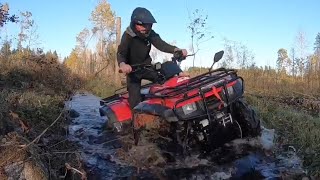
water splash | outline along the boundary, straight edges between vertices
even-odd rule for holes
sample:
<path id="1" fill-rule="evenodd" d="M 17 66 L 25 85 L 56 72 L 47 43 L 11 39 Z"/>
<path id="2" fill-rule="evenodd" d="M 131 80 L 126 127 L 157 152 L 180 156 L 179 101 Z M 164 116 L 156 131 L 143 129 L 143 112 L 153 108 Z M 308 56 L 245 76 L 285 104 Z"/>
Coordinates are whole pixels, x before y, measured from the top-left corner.
<path id="1" fill-rule="evenodd" d="M 303 175 L 302 162 L 293 150 L 279 153 L 275 157 L 272 151 L 277 146 L 274 142 L 275 130 L 263 128 L 262 136 L 254 139 L 237 139 L 214 151 L 208 156 L 193 155 L 186 158 L 177 158 L 173 161 L 169 161 L 155 144 L 147 144 L 143 146 L 131 146 L 132 138 L 129 136 L 117 137 L 105 130 L 105 126 L 107 119 L 101 117 L 98 111 L 99 107 L 99 98 L 90 94 L 76 94 L 71 101 L 67 102 L 68 107 L 78 112 L 79 116 L 73 119 L 69 126 L 69 139 L 77 143 L 81 153 L 81 157 L 86 166 L 88 173 L 89 179 L 118 179 L 132 177 L 143 179 L 204 179 L 276 179 L 286 175 L 291 177 Z M 147 165 L 148 169 L 144 170 Z"/>

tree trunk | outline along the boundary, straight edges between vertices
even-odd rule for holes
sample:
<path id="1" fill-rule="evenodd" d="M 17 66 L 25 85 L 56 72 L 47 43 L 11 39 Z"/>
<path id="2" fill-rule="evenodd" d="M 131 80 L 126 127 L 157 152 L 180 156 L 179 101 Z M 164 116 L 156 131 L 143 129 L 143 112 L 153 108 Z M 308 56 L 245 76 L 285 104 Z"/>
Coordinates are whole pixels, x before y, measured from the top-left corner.
<path id="1" fill-rule="evenodd" d="M 121 19 L 122 18 L 118 17 L 116 19 L 116 49 L 115 47 L 116 51 L 119 44 L 120 44 L 121 38 Z M 119 69 L 117 61 L 117 56 L 116 54 L 114 61 L 114 67 L 115 73 L 114 71 L 115 79 L 115 84 L 117 87 L 120 86 L 121 82 L 120 79 Z"/>

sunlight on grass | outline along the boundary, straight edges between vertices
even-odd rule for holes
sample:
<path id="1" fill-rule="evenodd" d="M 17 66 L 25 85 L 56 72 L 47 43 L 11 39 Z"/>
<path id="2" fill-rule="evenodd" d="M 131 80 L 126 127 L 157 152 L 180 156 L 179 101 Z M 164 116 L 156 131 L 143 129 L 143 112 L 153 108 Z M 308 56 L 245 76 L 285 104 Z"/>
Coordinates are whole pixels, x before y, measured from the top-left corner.
<path id="1" fill-rule="evenodd" d="M 278 103 L 267 98 L 258 98 L 249 94 L 247 97 L 249 103 L 255 107 L 259 116 L 260 116 L 267 128 L 272 128 L 276 130 L 277 136 L 277 142 L 281 144 L 286 144 L 293 145 L 304 160 L 304 166 L 313 173 L 319 175 L 320 167 L 320 135 L 320 118 L 312 116 L 303 112 L 298 111 L 289 106 Z"/>

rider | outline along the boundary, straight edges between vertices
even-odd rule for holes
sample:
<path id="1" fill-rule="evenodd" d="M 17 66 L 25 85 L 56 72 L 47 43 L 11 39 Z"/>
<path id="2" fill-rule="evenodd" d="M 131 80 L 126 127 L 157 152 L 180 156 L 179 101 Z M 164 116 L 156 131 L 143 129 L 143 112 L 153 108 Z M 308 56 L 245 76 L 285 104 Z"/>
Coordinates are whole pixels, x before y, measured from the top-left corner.
<path id="1" fill-rule="evenodd" d="M 170 53 L 172 54 L 177 51 L 182 51 L 183 57 L 187 56 L 187 50 L 178 48 L 167 43 L 160 38 L 159 34 L 156 33 L 152 28 L 153 23 L 157 23 L 150 11 L 145 8 L 141 7 L 137 7 L 133 12 L 131 16 L 131 21 L 130 25 L 123 34 L 122 36 L 120 45 L 118 46 L 117 57 L 119 68 L 122 72 L 127 74 L 127 87 L 129 95 L 129 103 L 132 110 L 141 100 L 140 89 L 141 91 L 141 80 L 146 79 L 155 82 L 157 77 L 157 71 L 143 70 L 139 71 L 130 73 L 132 69 L 131 65 L 138 64 L 151 64 L 152 59 L 149 54 L 151 49 L 151 45 L 153 45 L 158 49 L 163 52 Z"/>

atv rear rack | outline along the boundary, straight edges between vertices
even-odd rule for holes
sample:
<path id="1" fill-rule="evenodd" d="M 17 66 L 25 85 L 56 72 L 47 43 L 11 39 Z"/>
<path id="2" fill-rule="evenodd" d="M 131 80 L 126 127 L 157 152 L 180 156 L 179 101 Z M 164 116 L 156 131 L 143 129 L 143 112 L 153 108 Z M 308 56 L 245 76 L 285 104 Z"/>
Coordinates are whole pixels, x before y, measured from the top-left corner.
<path id="1" fill-rule="evenodd" d="M 100 99 L 100 104 L 101 106 L 105 104 L 106 103 L 111 102 L 117 100 L 121 97 L 123 97 L 123 95 L 128 93 L 129 92 L 125 89 L 128 87 L 122 87 L 118 89 L 117 88 L 114 92 L 114 95 L 111 96 L 103 99 L 101 101 Z M 146 84 L 141 86 L 141 89 L 146 88 L 147 88 L 153 85 L 153 83 L 148 83 Z"/>
<path id="2" fill-rule="evenodd" d="M 117 88 L 114 92 L 114 94 L 122 95 L 128 93 L 127 89 L 126 91 L 127 87 L 125 86 L 123 87 L 122 87 L 118 89 Z M 146 88 L 147 88 L 153 85 L 155 83 L 150 82 L 149 83 L 142 85 L 141 84 L 141 89 Z"/>

